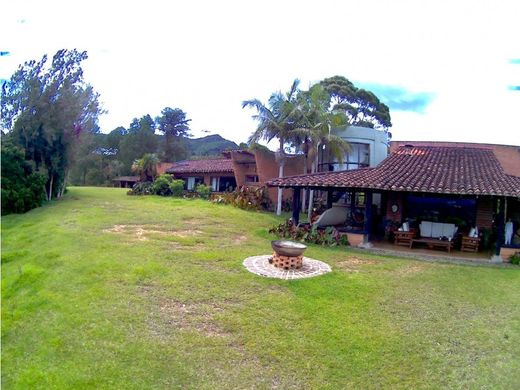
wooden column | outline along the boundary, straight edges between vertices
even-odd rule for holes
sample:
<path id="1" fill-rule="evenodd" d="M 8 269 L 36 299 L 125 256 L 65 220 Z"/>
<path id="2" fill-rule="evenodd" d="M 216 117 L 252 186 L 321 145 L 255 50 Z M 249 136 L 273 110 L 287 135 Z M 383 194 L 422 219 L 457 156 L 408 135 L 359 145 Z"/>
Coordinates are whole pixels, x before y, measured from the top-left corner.
<path id="1" fill-rule="evenodd" d="M 370 191 L 366 192 L 365 193 L 365 209 L 364 230 L 367 237 L 369 241 L 371 237 L 372 213 L 372 205 L 373 193 Z"/>
<path id="2" fill-rule="evenodd" d="M 497 232 L 496 251 L 496 255 L 499 256 L 500 254 L 501 247 L 504 242 L 505 226 L 505 207 L 506 197 L 502 198 L 498 198 L 497 200 L 499 203 L 498 209 L 497 224 Z"/>
<path id="3" fill-rule="evenodd" d="M 356 199 L 355 201 L 356 196 L 356 192 L 355 191 L 351 191 L 350 194 L 350 214 L 352 218 L 354 218 L 355 210 L 355 205 Z"/>
<path id="4" fill-rule="evenodd" d="M 333 189 L 328 189 L 327 192 L 327 206 L 326 204 L 327 209 L 328 209 L 332 208 L 333 198 Z"/>
<path id="5" fill-rule="evenodd" d="M 298 225 L 299 223 L 300 209 L 300 202 L 301 192 L 300 188 L 293 188 L 293 193 L 292 214 L 292 218 L 294 225 Z"/>

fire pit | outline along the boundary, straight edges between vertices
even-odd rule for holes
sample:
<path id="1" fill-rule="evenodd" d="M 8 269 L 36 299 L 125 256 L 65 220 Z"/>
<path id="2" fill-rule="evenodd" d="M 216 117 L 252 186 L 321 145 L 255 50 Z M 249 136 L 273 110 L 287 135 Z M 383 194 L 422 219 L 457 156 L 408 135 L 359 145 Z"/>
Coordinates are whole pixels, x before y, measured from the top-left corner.
<path id="1" fill-rule="evenodd" d="M 271 242 L 272 247 L 274 251 L 273 255 L 270 261 L 272 265 L 278 268 L 282 268 L 286 270 L 293 269 L 298 269 L 302 267 L 303 261 L 303 252 L 306 250 L 307 246 L 300 243 L 295 242 L 286 240 L 277 240 Z"/>

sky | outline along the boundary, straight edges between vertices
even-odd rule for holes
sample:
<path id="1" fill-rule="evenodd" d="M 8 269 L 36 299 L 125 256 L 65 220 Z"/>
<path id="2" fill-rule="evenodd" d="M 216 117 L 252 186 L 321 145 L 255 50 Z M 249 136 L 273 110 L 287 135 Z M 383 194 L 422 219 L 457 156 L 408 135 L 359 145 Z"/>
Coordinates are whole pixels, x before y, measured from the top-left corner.
<path id="1" fill-rule="evenodd" d="M 83 64 L 85 80 L 98 92 L 106 114 L 100 117 L 99 123 L 102 131 L 107 133 L 119 126 L 128 127 L 133 118 L 149 114 L 155 118 L 164 107 L 179 108 L 187 113 L 193 137 L 218 134 L 237 143 L 244 142 L 256 128 L 252 109 L 242 109 L 241 101 L 256 98 L 266 103 L 273 91 L 288 91 L 294 79 L 300 79 L 302 90 L 327 77 L 338 75 L 346 77 L 357 86 L 370 90 L 389 106 L 393 125 L 390 130 L 394 140 L 431 140 L 520 145 L 520 0 L 442 0 L 287 1 L 280 0 L 246 1 L 211 0 L 189 1 L 116 1 L 0 0 L 2 35 L 0 39 L 0 79 L 9 79 L 20 63 L 52 54 L 63 48 L 87 50 L 89 57 Z"/>

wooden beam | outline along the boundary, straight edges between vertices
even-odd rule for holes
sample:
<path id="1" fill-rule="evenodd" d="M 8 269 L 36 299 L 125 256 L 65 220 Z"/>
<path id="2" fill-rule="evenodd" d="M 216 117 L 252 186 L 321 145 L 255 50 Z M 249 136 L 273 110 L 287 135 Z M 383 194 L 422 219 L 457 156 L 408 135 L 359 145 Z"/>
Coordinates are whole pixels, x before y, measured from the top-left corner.
<path id="1" fill-rule="evenodd" d="M 293 192 L 292 213 L 292 218 L 294 225 L 298 225 L 299 223 L 300 207 L 301 188 L 293 188 Z"/>
<path id="2" fill-rule="evenodd" d="M 365 194 L 365 211 L 364 230 L 367 236 L 368 240 L 372 239 L 371 238 L 372 215 L 372 203 L 373 195 L 372 191 L 366 191 Z"/>
<path id="3" fill-rule="evenodd" d="M 327 191 L 327 206 L 326 204 L 327 209 L 328 209 L 332 208 L 333 196 L 333 191 L 335 191 L 331 188 L 328 188 Z"/>
<path id="4" fill-rule="evenodd" d="M 502 198 L 498 198 L 497 200 L 499 204 L 497 220 L 497 230 L 496 251 L 496 255 L 499 256 L 500 254 L 501 247 L 504 242 L 505 226 L 505 206 L 506 198 L 504 197 Z"/>

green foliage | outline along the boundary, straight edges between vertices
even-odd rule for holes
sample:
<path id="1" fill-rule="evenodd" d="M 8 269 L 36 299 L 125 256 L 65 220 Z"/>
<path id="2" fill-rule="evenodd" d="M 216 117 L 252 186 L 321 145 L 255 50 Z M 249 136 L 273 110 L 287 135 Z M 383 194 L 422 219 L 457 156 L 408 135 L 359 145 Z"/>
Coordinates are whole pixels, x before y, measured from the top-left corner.
<path id="1" fill-rule="evenodd" d="M 199 184 L 195 187 L 195 191 L 201 199 L 209 199 L 211 191 L 211 188 L 208 186 L 204 184 Z"/>
<path id="2" fill-rule="evenodd" d="M 33 162 L 36 169 L 46 173 L 47 199 L 64 194 L 66 175 L 75 158 L 78 141 L 84 133 L 94 133 L 99 131 L 97 120 L 99 114 L 103 112 L 98 101 L 98 95 L 91 86 L 84 82 L 81 64 L 87 57 L 87 53 L 74 50 L 60 50 L 54 56 L 49 67 L 46 54 L 39 62 L 30 61 L 23 64 L 3 86 L 1 94 L 1 117 L 3 127 L 12 134 L 13 142 L 24 149 L 25 158 Z"/>
<path id="3" fill-rule="evenodd" d="M 145 153 L 140 159 L 136 160 L 132 166 L 132 171 L 138 174 L 142 181 L 153 181 L 157 173 L 157 165 L 159 160 L 156 154 L 150 153 Z"/>
<path id="4" fill-rule="evenodd" d="M 25 159 L 22 149 L 15 147 L 9 142 L 5 140 L 6 135 L 2 135 L 1 162 L 1 215 L 12 213 L 23 213 L 42 205 L 45 199 L 45 188 L 46 176 L 34 171 L 32 165 Z"/>
<path id="5" fill-rule="evenodd" d="M 186 113 L 178 108 L 173 109 L 168 106 L 161 111 L 161 116 L 156 117 L 156 123 L 158 127 L 158 131 L 164 134 L 163 150 L 161 154 L 162 161 L 171 162 L 177 161 L 186 157 L 186 150 L 183 137 L 189 136 L 189 123 L 192 119 L 186 119 Z"/>
<path id="6" fill-rule="evenodd" d="M 520 252 L 516 252 L 513 256 L 510 257 L 510 261 L 511 263 L 516 265 L 520 265 Z"/>
<path id="7" fill-rule="evenodd" d="M 323 80 L 319 83 L 325 88 L 332 98 L 333 109 L 343 111 L 347 116 L 351 125 L 374 128 L 387 129 L 392 126 L 389 109 L 386 105 L 379 100 L 376 95 L 369 91 L 357 87 L 351 82 L 343 76 L 334 76 Z"/>
<path id="8" fill-rule="evenodd" d="M 146 182 L 139 182 L 134 185 L 127 193 L 129 195 L 152 195 L 154 192 L 153 187 L 153 183 L 148 181 L 144 181 Z"/>
<path id="9" fill-rule="evenodd" d="M 346 235 L 341 235 L 337 230 L 330 226 L 324 229 L 319 229 L 315 226 L 308 224 L 300 226 L 295 226 L 291 219 L 290 219 L 278 225 L 269 229 L 269 233 L 274 234 L 281 238 L 287 238 L 296 241 L 311 243 L 327 246 L 349 245 L 348 239 Z"/>
<path id="10" fill-rule="evenodd" d="M 184 184 L 185 184 L 184 180 L 180 179 L 173 179 L 170 185 L 170 189 L 173 197 L 182 197 L 182 196 L 184 192 Z"/>
<path id="11" fill-rule="evenodd" d="M 269 197 L 267 187 L 264 186 L 260 187 L 252 187 L 242 186 L 231 192 L 217 195 L 212 201 L 216 203 L 230 204 L 236 207 L 247 210 L 269 210 L 271 207 L 271 201 Z"/>
<path id="12" fill-rule="evenodd" d="M 163 196 L 170 196 L 172 195 L 172 191 L 171 186 L 173 179 L 172 175 L 168 174 L 163 174 L 159 176 L 154 180 L 152 188 L 153 194 Z"/>

